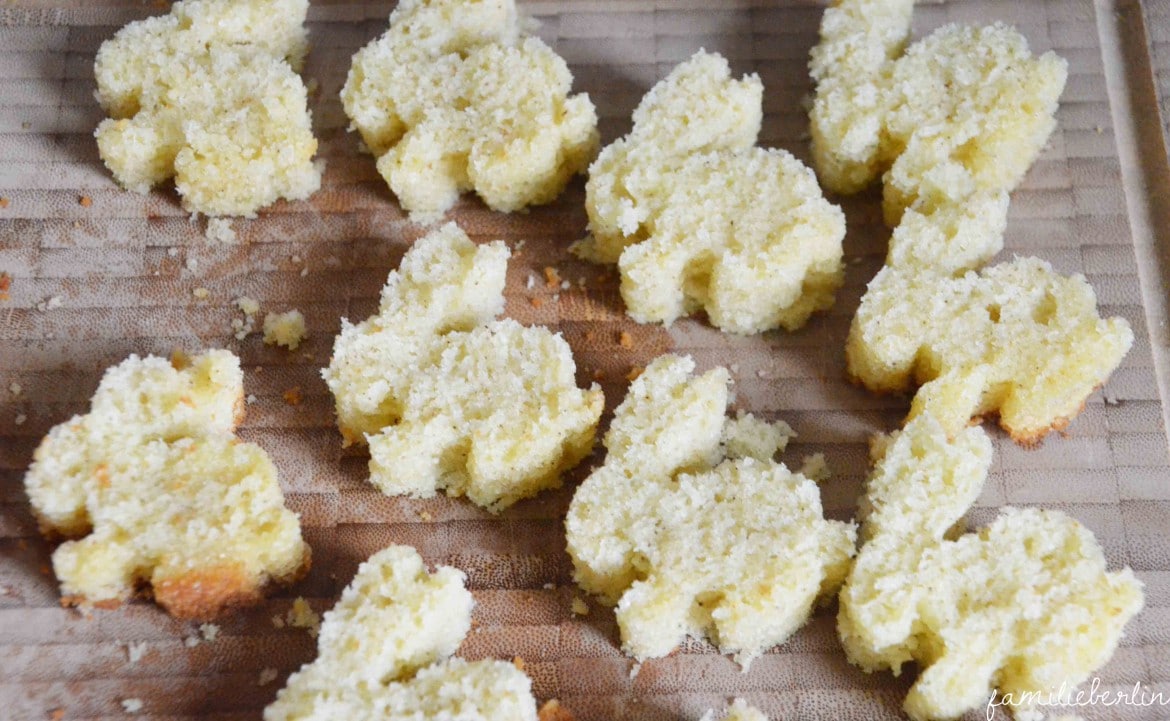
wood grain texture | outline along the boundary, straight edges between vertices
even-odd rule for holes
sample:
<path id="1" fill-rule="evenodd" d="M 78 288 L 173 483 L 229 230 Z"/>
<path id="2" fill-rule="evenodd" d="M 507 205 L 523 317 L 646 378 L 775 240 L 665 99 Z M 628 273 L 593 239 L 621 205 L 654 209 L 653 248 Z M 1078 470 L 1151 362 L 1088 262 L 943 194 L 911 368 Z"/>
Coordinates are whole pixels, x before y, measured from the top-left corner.
<path id="1" fill-rule="evenodd" d="M 467 572 L 478 603 L 464 657 L 523 657 L 541 698 L 557 697 L 583 720 L 693 719 L 736 694 L 747 697 L 775 719 L 858 721 L 895 720 L 910 678 L 863 674 L 846 663 L 835 638 L 831 609 L 744 672 L 705 643 L 689 642 L 674 655 L 634 668 L 620 653 L 613 613 L 590 601 L 590 615 L 576 618 L 561 520 L 588 462 L 571 474 L 565 486 L 492 517 L 462 500 L 387 499 L 367 484 L 364 454 L 340 447 L 329 396 L 320 376 L 342 317 L 358 320 L 373 312 L 385 276 L 424 229 L 408 223 L 347 126 L 337 97 L 353 51 L 382 32 L 392 3 L 315 2 L 310 17 L 313 48 L 305 73 L 321 84 L 311 106 L 327 169 L 322 190 L 307 202 L 279 203 L 254 220 L 233 222 L 240 241 L 229 246 L 205 239 L 203 221 L 190 221 L 170 188 L 143 197 L 118 189 L 99 161 L 91 134 L 102 114 L 93 99 L 92 60 L 98 45 L 124 23 L 162 10 L 139 0 L 98 0 L 79 6 L 45 0 L 20 0 L 0 6 L 0 198 L 0 267 L 13 281 L 0 313 L 0 718 L 125 719 L 121 700 L 142 699 L 141 719 L 256 719 L 291 671 L 314 656 L 316 643 L 301 630 L 272 625 L 300 595 L 320 611 L 330 607 L 363 558 L 391 542 L 414 544 L 428 562 L 454 564 Z M 301 513 L 315 561 L 309 577 L 260 606 L 222 621 L 218 640 L 187 646 L 198 630 L 142 603 L 85 617 L 59 607 L 55 581 L 47 571 L 50 548 L 37 537 L 21 483 L 34 446 L 50 427 L 85 409 L 103 369 L 132 353 L 159 353 L 226 346 L 242 356 L 250 403 L 242 435 L 272 452 L 290 505 Z M 1127 317 L 1138 339 L 1122 367 L 1067 431 L 1029 452 L 996 433 L 994 470 L 971 519 L 987 523 L 1002 505 L 1058 507 L 1097 533 L 1113 567 L 1130 564 L 1147 586 L 1147 608 L 1133 623 L 1115 659 L 1099 673 L 1104 689 L 1121 690 L 1139 683 L 1170 696 L 1170 461 L 1143 293 L 1156 292 L 1135 248 L 1132 192 L 1122 179 L 1136 149 L 1118 152 L 1113 117 L 1158 109 L 1113 104 L 1101 49 L 1117 42 L 1098 15 L 1112 5 L 1081 0 L 949 0 L 918 7 L 916 34 L 950 21 L 1016 23 L 1038 51 L 1053 49 L 1069 60 L 1070 76 L 1052 142 L 1013 199 L 1005 254 L 1038 254 L 1064 272 L 1086 273 L 1107 313 Z M 600 381 L 610 411 L 624 396 L 627 374 L 666 350 L 693 354 L 702 368 L 727 364 L 736 380 L 736 407 L 789 421 L 799 434 L 785 459 L 824 452 L 835 474 L 824 486 L 826 507 L 834 518 L 851 518 L 866 470 L 866 439 L 900 424 L 907 400 L 871 395 L 843 380 L 843 345 L 850 318 L 886 250 L 877 192 L 845 200 L 847 279 L 835 307 L 798 333 L 732 338 L 693 318 L 667 328 L 637 325 L 624 316 L 613 272 L 570 258 L 566 247 L 585 232 L 581 180 L 552 205 L 504 217 L 467 198 L 450 214 L 478 241 L 504 238 L 514 249 L 508 275 L 506 315 L 561 330 L 576 353 L 580 382 Z M 701 46 L 727 55 L 736 72 L 759 72 L 765 86 L 763 143 L 807 157 L 806 64 L 823 8 L 814 1 L 543 0 L 521 5 L 542 22 L 539 33 L 563 55 L 598 108 L 605 143 L 629 129 L 629 114 L 647 88 Z M 262 312 L 300 308 L 311 335 L 296 353 L 232 338 L 233 300 L 244 294 L 261 300 Z M 1143 7 L 1163 110 L 1170 95 L 1170 4 L 1153 0 Z M 1166 720 L 1168 706 L 1077 708 L 1086 719 Z M 556 267 L 569 289 L 544 284 L 544 267 Z M 299 386 L 304 400 L 290 407 L 282 394 Z M 129 662 L 129 643 L 145 644 L 141 660 Z M 273 683 L 257 684 L 267 667 L 281 672 Z M 635 338 L 631 349 L 618 343 L 623 330 Z M 37 309 L 55 296 L 60 308 Z"/>

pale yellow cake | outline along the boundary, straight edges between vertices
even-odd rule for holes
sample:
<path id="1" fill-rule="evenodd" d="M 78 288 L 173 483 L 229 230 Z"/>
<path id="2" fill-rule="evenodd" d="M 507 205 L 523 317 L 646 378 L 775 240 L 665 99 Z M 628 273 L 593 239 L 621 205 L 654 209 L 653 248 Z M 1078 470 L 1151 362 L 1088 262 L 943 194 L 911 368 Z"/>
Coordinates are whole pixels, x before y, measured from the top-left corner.
<path id="1" fill-rule="evenodd" d="M 379 552 L 364 562 L 334 608 L 325 614 L 318 639 L 318 657 L 293 674 L 263 715 L 264 721 L 380 721 L 386 719 L 406 721 L 537 721 L 537 712 L 529 678 L 512 662 L 493 660 L 470 662 L 451 657 L 470 629 L 473 600 L 461 571 L 443 565 L 430 574 L 415 549 L 395 544 Z"/>
<path id="2" fill-rule="evenodd" d="M 974 417 L 994 414 L 1016 442 L 1035 443 L 1052 429 L 1062 429 L 1082 408 L 1087 396 L 1112 373 L 1133 343 L 1133 333 L 1124 318 L 1100 318 L 1094 292 L 1082 275 L 1063 276 L 1036 258 L 1020 258 L 974 272 L 989 246 L 977 240 L 1002 236 L 983 232 L 986 219 L 978 205 L 962 210 L 937 210 L 929 217 L 908 209 L 893 235 L 887 264 L 870 283 L 852 324 L 845 349 L 849 374 L 873 391 L 904 391 L 921 384 L 914 398 L 910 417 L 928 411 L 955 435 Z"/>
<path id="3" fill-rule="evenodd" d="M 542 327 L 525 327 L 511 320 L 493 320 L 502 311 L 508 248 L 500 241 L 477 246 L 452 222 L 419 239 L 387 279 L 378 313 L 356 326 L 344 321 L 324 376 L 335 397 L 339 428 L 347 441 L 369 444 L 371 482 L 386 493 L 428 497 L 441 489 L 494 511 L 560 483 L 560 475 L 590 452 L 603 403 L 600 388 L 578 389 L 575 380 L 576 365 L 565 339 Z"/>
<path id="4" fill-rule="evenodd" d="M 845 222 L 841 210 L 824 199 L 813 172 L 784 150 L 754 147 L 761 123 L 762 84 L 755 74 L 735 81 L 723 57 L 700 51 L 652 88 L 636 109 L 631 133 L 606 147 L 590 168 L 585 192 L 590 236 L 575 247 L 578 255 L 598 263 L 616 263 L 621 273 L 621 292 L 628 312 L 636 321 L 668 323 L 704 309 L 713 325 L 728 332 L 751 334 L 779 327 L 792 330 L 803 326 L 812 313 L 830 307 L 843 278 L 841 262 Z"/>
<path id="5" fill-rule="evenodd" d="M 721 367 L 695 377 L 691 358 L 666 355 L 652 362 L 630 387 L 605 438 L 607 460 L 578 487 L 566 517 L 567 545 L 577 583 L 609 604 L 614 604 L 624 650 L 639 659 L 668 655 L 687 635 L 708 636 L 724 653 L 733 653 L 743 666 L 768 648 L 784 641 L 807 620 L 816 601 L 834 595 L 854 553 L 855 528 L 850 524 L 824 520 L 817 484 L 772 459 L 792 433 L 785 424 L 763 432 L 763 422 L 748 415 L 734 421 L 726 418 L 729 376 Z"/>
<path id="6" fill-rule="evenodd" d="M 111 117 L 101 122 L 95 132 L 101 157 L 122 187 L 142 193 L 172 177 L 186 209 L 214 216 L 254 216 L 257 210 L 281 198 L 305 199 L 320 186 L 320 171 L 311 160 L 318 146 L 311 129 L 305 85 L 297 74 L 307 49 L 304 22 L 309 0 L 184 0 L 173 4 L 169 14 L 131 23 L 102 45 L 95 61 L 98 100 Z"/>
<path id="7" fill-rule="evenodd" d="M 941 205 L 964 202 L 972 194 L 1008 192 L 1018 184 L 1055 129 L 1055 110 L 1067 77 L 1067 62 L 1051 52 L 1033 58 L 1025 38 L 1015 29 L 999 23 L 985 27 L 944 26 L 903 51 L 910 27 L 912 2 L 908 0 L 841 0 L 825 11 L 821 27 L 821 43 L 812 51 L 810 70 L 817 87 L 810 119 L 814 164 L 821 181 L 832 191 L 854 193 L 883 176 L 886 222 L 894 226 L 905 209 L 917 203 L 924 214 Z"/>
<path id="8" fill-rule="evenodd" d="M 66 604 L 110 606 L 127 599 L 140 587 L 150 587 L 156 600 L 174 616 L 208 618 L 229 607 L 256 602 L 267 584 L 292 582 L 307 570 L 310 551 L 301 536 L 297 515 L 285 508 L 274 465 L 261 447 L 240 441 L 233 432 L 242 415 L 242 375 L 238 359 L 228 351 L 214 350 L 192 358 L 188 367 L 177 368 L 164 358 L 132 356 L 106 372 L 93 398 L 90 411 L 53 428 L 37 449 L 24 484 L 44 534 L 68 538 L 53 553 L 53 564 Z"/>
<path id="9" fill-rule="evenodd" d="M 528 37 L 512 0 L 402 0 L 390 16 L 388 31 L 355 54 L 342 94 L 343 107 L 371 153 L 378 157 L 377 169 L 412 218 L 427 222 L 452 206 L 462 192 L 475 191 L 491 209 L 509 212 L 555 199 L 573 175 L 584 170 L 597 152 L 598 140 L 596 110 L 586 94 L 569 95 L 572 77 L 565 62 L 539 38 Z"/>
<path id="10" fill-rule="evenodd" d="M 1143 606 L 1142 585 L 1129 569 L 1107 573 L 1105 556 L 1092 533 L 1060 512 L 1007 508 L 989 527 L 963 534 L 962 518 L 978 497 L 992 459 L 992 444 L 981 427 L 970 427 L 951 437 L 944 426 L 929 414 L 920 414 L 899 431 L 875 441 L 872 451 L 874 462 L 863 503 L 862 546 L 840 595 L 838 632 L 850 661 L 868 671 L 891 669 L 897 675 L 905 663 L 916 662 L 920 672 L 903 706 L 915 721 L 956 718 L 968 710 L 985 708 L 994 688 L 1017 699 L 1026 691 L 1046 693 L 1081 683 L 1111 658 L 1126 624 Z"/>
<path id="11" fill-rule="evenodd" d="M 883 177 L 885 222 L 895 227 L 886 264 L 870 284 L 852 324 L 846 350 L 848 374 L 872 390 L 903 392 L 920 385 L 910 417 L 928 409 L 954 436 L 974 417 L 998 413 L 1001 425 L 1021 444 L 1035 443 L 1051 430 L 1064 428 L 1095 388 L 1103 384 L 1131 346 L 1134 336 L 1123 318 L 1100 319 L 1094 293 L 1082 276 L 1064 277 L 1036 259 L 1019 259 L 979 272 L 1002 248 L 1008 210 L 1008 193 L 1017 186 L 1054 129 L 1057 103 L 1067 77 L 1067 62 L 1050 52 L 1034 58 L 1020 32 L 999 23 L 984 28 L 947 25 L 906 48 L 913 4 L 908 0 L 840 0 L 826 10 L 809 68 L 818 86 L 811 114 L 813 157 L 821 182 L 837 192 L 852 193 Z"/>

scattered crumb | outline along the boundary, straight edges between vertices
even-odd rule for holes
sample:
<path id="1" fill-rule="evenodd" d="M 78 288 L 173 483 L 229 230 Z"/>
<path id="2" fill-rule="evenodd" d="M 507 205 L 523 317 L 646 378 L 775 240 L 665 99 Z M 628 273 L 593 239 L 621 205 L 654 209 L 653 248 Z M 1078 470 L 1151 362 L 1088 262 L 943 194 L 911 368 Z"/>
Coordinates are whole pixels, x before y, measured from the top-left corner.
<path id="1" fill-rule="evenodd" d="M 255 326 L 255 316 L 259 310 L 259 304 L 256 300 L 246 296 L 242 296 L 234 301 L 243 315 L 243 319 L 238 318 L 232 319 L 231 326 L 234 332 L 234 337 L 238 340 L 243 340 L 249 335 L 254 332 Z"/>
<path id="2" fill-rule="evenodd" d="M 574 616 L 585 616 L 589 614 L 589 608 L 586 602 L 579 597 L 574 597 L 571 604 L 571 611 Z"/>
<path id="3" fill-rule="evenodd" d="M 622 331 L 619 336 L 619 345 L 623 348 L 628 349 L 632 349 L 634 344 L 633 339 L 630 333 L 626 331 Z"/>
<path id="4" fill-rule="evenodd" d="M 265 668 L 260 671 L 257 683 L 258 686 L 264 686 L 276 679 L 278 675 L 278 671 L 274 668 Z"/>
<path id="5" fill-rule="evenodd" d="M 14 424 L 17 426 L 23 425 L 26 421 L 28 416 L 22 413 L 17 415 L 14 419 Z"/>
<path id="6" fill-rule="evenodd" d="M 12 382 L 9 386 L 10 393 L 14 396 L 20 396 L 23 390 L 21 385 L 16 382 Z"/>
<path id="7" fill-rule="evenodd" d="M 126 644 L 127 657 L 129 664 L 136 664 L 144 655 L 147 649 L 147 642 L 131 642 Z"/>
<path id="8" fill-rule="evenodd" d="M 121 706 L 127 714 L 135 714 L 142 710 L 144 705 L 141 699 L 135 698 L 130 698 L 121 700 Z"/>
<path id="9" fill-rule="evenodd" d="M 199 645 L 201 641 L 199 636 L 191 636 L 184 638 L 184 645 L 188 648 L 193 648 Z"/>
<path id="10" fill-rule="evenodd" d="M 10 296 L 11 280 L 11 276 L 6 272 L 0 272 L 0 300 L 8 300 Z"/>
<path id="11" fill-rule="evenodd" d="M 303 400 L 302 392 L 300 386 L 294 386 L 284 391 L 283 398 L 286 403 L 291 406 L 298 406 Z"/>
<path id="12" fill-rule="evenodd" d="M 560 285 L 561 289 L 564 290 L 569 290 L 571 286 L 570 282 L 567 280 L 563 280 Z"/>
<path id="13" fill-rule="evenodd" d="M 627 381 L 632 382 L 638 378 L 643 372 L 644 368 L 640 366 L 632 366 L 630 370 L 625 377 Z"/>
<path id="14" fill-rule="evenodd" d="M 167 252 L 169 257 L 177 257 L 179 254 L 179 249 L 176 247 L 170 247 Z"/>
<path id="15" fill-rule="evenodd" d="M 829 480 L 832 476 L 831 471 L 827 463 L 823 454 L 818 452 L 804 458 L 802 465 L 799 473 L 814 481 L 819 483 Z"/>
<path id="16" fill-rule="evenodd" d="M 553 289 L 559 286 L 562 280 L 556 268 L 547 265 L 543 270 L 547 287 Z"/>
<path id="17" fill-rule="evenodd" d="M 284 346 L 290 350 L 296 350 L 307 335 L 304 316 L 299 310 L 294 309 L 281 313 L 268 313 L 265 317 L 263 326 L 265 344 Z"/>
<path id="18" fill-rule="evenodd" d="M 64 718 L 65 712 L 64 708 L 54 708 L 50 713 L 50 721 L 60 721 Z"/>
<path id="19" fill-rule="evenodd" d="M 556 293 L 551 296 L 551 300 L 555 303 L 559 301 L 560 295 L 559 293 Z"/>
<path id="20" fill-rule="evenodd" d="M 250 405 L 256 403 L 258 399 L 254 394 L 249 394 L 246 398 L 246 403 Z"/>
<path id="21" fill-rule="evenodd" d="M 210 623 L 205 623 L 200 626 L 200 633 L 203 639 L 209 643 L 215 641 L 220 631 L 220 626 Z"/>
<path id="22" fill-rule="evenodd" d="M 302 257 L 297 254 L 293 254 L 295 255 L 290 256 L 290 261 L 294 264 L 298 265 L 303 261 Z"/>
<path id="23" fill-rule="evenodd" d="M 426 511 L 422 511 L 419 515 L 420 519 L 425 522 L 430 522 L 432 519 L 432 515 Z"/>
<path id="24" fill-rule="evenodd" d="M 517 669 L 521 671 L 525 671 L 525 663 L 522 657 L 516 656 L 513 660 L 513 666 Z"/>
<path id="25" fill-rule="evenodd" d="M 231 221 L 226 218 L 209 218 L 207 224 L 205 232 L 205 237 L 210 240 L 218 241 L 224 243 L 232 243 L 237 240 L 237 236 L 234 230 L 231 226 Z"/>
<path id="26" fill-rule="evenodd" d="M 641 662 L 635 662 L 632 666 L 629 673 L 629 678 L 632 680 L 636 678 L 640 671 L 642 666 Z"/>
<path id="27" fill-rule="evenodd" d="M 63 305 L 63 301 L 62 297 L 58 295 L 55 295 L 37 304 L 37 310 L 42 312 L 47 311 L 55 310 Z"/>
<path id="28" fill-rule="evenodd" d="M 538 309 L 542 307 L 543 303 L 542 299 L 538 297 L 530 298 L 530 303 L 533 307 Z"/>
<path id="29" fill-rule="evenodd" d="M 6 197 L 0 197 L 0 209 L 3 209 L 9 207 L 11 201 Z"/>
<path id="30" fill-rule="evenodd" d="M 308 276 L 309 271 L 308 267 L 305 267 L 301 269 L 300 273 L 300 277 L 304 278 Z"/>
<path id="31" fill-rule="evenodd" d="M 560 705 L 558 699 L 550 699 L 538 710 L 538 721 L 574 721 L 574 716 L 568 709 Z"/>
<path id="32" fill-rule="evenodd" d="M 192 290 L 193 297 L 199 300 L 203 300 L 207 299 L 210 295 L 210 290 L 204 287 L 200 287 Z"/>
<path id="33" fill-rule="evenodd" d="M 542 588 L 545 590 L 555 590 L 557 587 L 555 583 L 548 582 L 548 583 L 543 584 Z"/>
<path id="34" fill-rule="evenodd" d="M 279 615 L 275 615 L 271 617 L 271 621 L 274 627 L 278 629 L 284 628 L 286 624 L 283 618 Z"/>
<path id="35" fill-rule="evenodd" d="M 536 283 L 536 279 L 535 274 L 529 273 L 526 283 L 526 288 L 531 290 L 535 287 Z"/>
<path id="36" fill-rule="evenodd" d="M 765 371 L 762 369 L 760 369 L 756 371 L 756 376 L 761 379 L 765 378 Z"/>
<path id="37" fill-rule="evenodd" d="M 526 244 L 526 239 L 521 239 L 516 242 L 515 246 L 515 250 L 518 251 L 522 250 Z"/>
<path id="38" fill-rule="evenodd" d="M 197 270 L 198 264 L 196 257 L 188 257 L 186 261 L 185 266 L 188 270 L 193 272 Z"/>
<path id="39" fill-rule="evenodd" d="M 84 195 L 79 198 L 79 204 L 84 207 L 91 207 L 93 203 L 92 199 L 88 195 Z"/>
<path id="40" fill-rule="evenodd" d="M 295 628 L 301 628 L 308 629 L 310 636 L 316 637 L 320 628 L 320 617 L 311 607 L 303 597 L 297 597 L 294 601 L 292 606 L 286 616 L 286 620 L 289 625 Z"/>

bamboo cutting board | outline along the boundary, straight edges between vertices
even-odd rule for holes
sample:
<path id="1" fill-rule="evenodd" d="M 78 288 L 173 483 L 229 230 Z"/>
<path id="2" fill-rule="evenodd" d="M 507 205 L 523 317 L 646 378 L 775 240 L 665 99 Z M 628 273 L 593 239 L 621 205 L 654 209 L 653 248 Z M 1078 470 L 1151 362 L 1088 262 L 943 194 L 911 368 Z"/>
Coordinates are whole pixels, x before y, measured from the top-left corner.
<path id="1" fill-rule="evenodd" d="M 640 666 L 620 654 L 613 612 L 594 603 L 583 618 L 570 612 L 575 593 L 564 548 L 562 517 L 588 462 L 571 475 L 565 487 L 491 517 L 463 500 L 388 499 L 368 486 L 362 452 L 342 449 L 321 377 L 341 317 L 359 320 L 373 312 L 381 284 L 422 229 L 408 223 L 347 126 L 337 97 L 354 50 L 384 31 L 392 3 L 315 2 L 310 17 L 313 48 L 305 73 L 320 83 L 311 105 L 327 169 L 322 190 L 307 202 L 278 204 L 256 219 L 235 221 L 236 244 L 209 241 L 167 188 L 143 197 L 118 189 L 99 161 L 91 132 L 102 115 L 93 98 L 92 58 L 100 43 L 128 21 L 165 11 L 165 3 L 95 0 L 81 6 L 40 0 L 0 2 L 0 198 L 0 270 L 12 276 L 9 296 L 0 306 L 0 719 L 126 719 L 122 700 L 141 699 L 140 719 L 256 719 L 290 672 L 315 655 L 315 642 L 304 630 L 273 625 L 299 595 L 320 612 L 330 608 L 362 559 L 391 542 L 412 544 L 430 561 L 466 570 L 478 603 L 463 657 L 522 657 L 540 699 L 557 697 L 582 720 L 692 719 L 744 695 L 773 718 L 844 721 L 896 720 L 909 680 L 850 668 L 836 642 L 832 610 L 822 610 L 792 640 L 757 660 L 747 674 L 704 642 L 688 642 L 678 653 Z M 1162 691 L 1167 704 L 1073 708 L 1087 719 L 1170 720 L 1170 465 L 1165 428 L 1169 347 L 1166 308 L 1170 261 L 1170 184 L 1165 141 L 1170 108 L 1170 2 L 948 0 L 918 7 L 916 36 L 947 21 L 1014 22 L 1038 51 L 1053 49 L 1070 61 L 1070 77 L 1051 144 L 1013 198 L 1005 255 L 1032 254 L 1090 278 L 1105 313 L 1126 316 L 1138 339 L 1123 365 L 1067 432 L 1026 451 L 995 432 L 996 463 L 972 520 L 984 524 L 1004 505 L 1043 506 L 1069 512 L 1097 533 L 1113 568 L 1129 564 L 1147 585 L 1147 603 L 1114 658 L 1100 673 L 1101 689 Z M 226 346 L 244 359 L 246 392 L 255 396 L 241 434 L 273 454 L 289 504 L 300 512 L 315 560 L 309 577 L 259 607 L 219 621 L 219 637 L 193 644 L 200 630 L 141 602 L 87 616 L 60 608 L 47 545 L 38 538 L 21 485 L 33 448 L 50 427 L 85 409 L 103 369 L 129 355 Z M 581 385 L 599 379 L 611 410 L 622 399 L 630 371 L 668 350 L 693 354 L 701 367 L 729 365 L 736 380 L 736 407 L 790 422 L 800 436 L 785 456 L 791 464 L 823 451 L 835 475 L 822 488 L 830 516 L 850 518 L 866 472 L 866 439 L 900 425 L 907 400 L 873 396 L 843 380 L 843 340 L 864 286 L 880 266 L 889 232 L 881 224 L 878 193 L 848 199 L 847 281 L 834 308 L 797 333 L 731 338 L 694 319 L 666 327 L 636 325 L 624 316 L 613 273 L 572 259 L 566 247 L 584 234 L 583 183 L 578 180 L 556 203 L 506 217 L 466 199 L 450 214 L 477 240 L 505 239 L 512 247 L 506 315 L 561 330 L 576 353 Z M 763 145 L 785 147 L 807 160 L 806 65 L 823 7 L 807 0 L 714 3 L 695 0 L 543 0 L 522 4 L 598 106 L 604 143 L 628 130 L 630 112 L 651 84 L 700 47 L 726 54 L 737 73 L 758 71 L 765 85 Z M 312 335 L 296 353 L 233 337 L 234 298 L 258 298 L 264 312 L 301 308 Z M 567 290 L 545 283 L 546 266 L 571 283 Z M 268 668 L 280 675 L 260 684 Z"/>

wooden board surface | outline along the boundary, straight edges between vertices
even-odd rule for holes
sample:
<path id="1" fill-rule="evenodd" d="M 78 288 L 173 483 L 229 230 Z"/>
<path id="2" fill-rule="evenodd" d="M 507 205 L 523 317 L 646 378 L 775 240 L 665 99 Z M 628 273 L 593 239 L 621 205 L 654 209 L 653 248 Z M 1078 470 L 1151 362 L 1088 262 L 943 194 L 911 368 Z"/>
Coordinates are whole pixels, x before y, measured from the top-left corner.
<path id="1" fill-rule="evenodd" d="M 558 697 L 582 719 L 693 719 L 734 695 L 744 695 L 776 719 L 855 721 L 896 718 L 909 679 L 865 674 L 847 665 L 834 635 L 832 611 L 822 611 L 792 640 L 756 661 L 748 674 L 700 641 L 639 669 L 619 653 L 613 613 L 591 602 L 589 616 L 576 617 L 561 521 L 583 465 L 562 488 L 493 517 L 460 500 L 390 500 L 368 486 L 363 454 L 340 448 L 329 395 L 320 377 L 341 318 L 361 319 L 373 311 L 381 284 L 421 229 L 408 223 L 346 125 L 337 97 L 353 51 L 383 31 L 391 3 L 315 3 L 310 18 L 313 49 L 305 74 L 321 84 L 311 107 L 327 170 L 322 190 L 307 202 L 278 204 L 255 220 L 234 222 L 240 241 L 229 246 L 205 239 L 202 220 L 190 221 L 169 189 L 142 196 L 118 190 L 99 161 L 91 132 L 102 115 L 93 99 L 92 54 L 121 24 L 162 10 L 136 0 L 70 4 L 20 0 L 0 5 L 0 198 L 0 269 L 13 277 L 10 296 L 0 307 L 0 719 L 124 718 L 122 699 L 142 699 L 142 719 L 257 719 L 289 672 L 314 656 L 316 643 L 302 630 L 275 628 L 270 620 L 302 595 L 319 611 L 330 607 L 362 559 L 390 542 L 414 544 L 429 562 L 457 565 L 468 573 L 476 598 L 475 629 L 460 651 L 466 658 L 522 656 L 540 698 Z M 995 432 L 996 464 L 972 519 L 987 522 L 1002 505 L 1058 507 L 1095 531 L 1114 567 L 1129 564 L 1147 585 L 1147 609 L 1133 622 L 1115 659 L 1099 673 L 1103 690 L 1132 689 L 1135 683 L 1170 697 L 1170 463 L 1164 426 L 1166 359 L 1164 209 L 1170 182 L 1149 154 L 1166 152 L 1143 127 L 1166 128 L 1135 83 L 1165 104 L 1170 92 L 1170 9 L 1164 0 L 1142 6 L 1127 2 L 950 0 L 917 8 L 916 34 L 950 21 L 1017 23 L 1037 51 L 1054 49 L 1070 61 L 1070 76 L 1052 142 L 1013 198 L 1005 254 L 1031 254 L 1089 278 L 1106 313 L 1126 316 L 1138 336 L 1132 353 L 1068 431 L 1026 451 Z M 221 621 L 217 640 L 188 646 L 197 629 L 142 603 L 85 617 L 59 607 L 47 546 L 36 534 L 21 483 L 34 446 L 50 427 L 85 409 L 103 369 L 129 355 L 226 346 L 243 357 L 246 392 L 255 396 L 241 434 L 272 452 L 290 505 L 301 513 L 315 561 L 310 577 L 257 608 Z M 571 259 L 566 247 L 584 233 L 583 184 L 578 180 L 555 204 L 507 217 L 466 199 L 450 215 L 478 240 L 505 239 L 515 249 L 509 270 L 507 315 L 562 330 L 575 352 L 582 384 L 599 377 L 610 410 L 624 395 L 628 372 L 667 350 L 693 354 L 701 366 L 730 365 L 736 380 L 737 407 L 790 422 L 800 435 L 785 460 L 823 451 L 835 475 L 823 490 L 830 515 L 849 519 L 866 472 L 866 442 L 871 433 L 897 428 L 906 409 L 905 399 L 876 397 L 843 381 L 843 342 L 864 285 L 880 267 L 887 239 L 876 193 L 846 200 L 848 279 L 835 307 L 800 332 L 736 339 L 691 319 L 671 327 L 638 326 L 625 318 L 611 272 Z M 765 84 L 763 145 L 784 147 L 807 159 L 806 64 L 822 11 L 817 2 L 544 1 L 523 4 L 599 108 L 606 143 L 628 129 L 630 111 L 653 82 L 700 47 L 725 53 L 737 72 L 758 72 Z M 311 337 L 295 354 L 231 336 L 239 295 L 259 298 L 264 312 L 300 308 L 308 319 Z M 1169 719 L 1168 705 L 1077 708 L 1086 719 Z M 545 287 L 546 265 L 571 282 L 569 290 Z M 1150 39 L 1148 54 L 1127 52 L 1123 39 Z M 282 394 L 299 386 L 304 402 L 289 406 Z M 129 643 L 144 643 L 145 656 L 131 664 Z M 258 685 L 261 670 L 278 669 L 276 681 Z M 621 331 L 633 334 L 632 349 L 618 344 Z"/>

